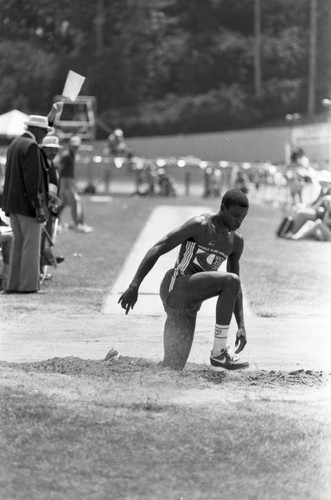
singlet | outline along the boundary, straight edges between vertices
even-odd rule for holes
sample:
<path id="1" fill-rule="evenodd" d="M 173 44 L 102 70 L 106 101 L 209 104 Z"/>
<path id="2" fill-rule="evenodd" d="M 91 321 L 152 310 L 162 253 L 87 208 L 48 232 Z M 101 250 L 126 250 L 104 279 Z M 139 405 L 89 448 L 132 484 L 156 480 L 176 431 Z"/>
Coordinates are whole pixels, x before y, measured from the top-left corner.
<path id="1" fill-rule="evenodd" d="M 203 214 L 207 223 L 205 232 L 200 242 L 189 239 L 182 244 L 175 264 L 172 278 L 170 283 L 169 290 L 170 292 L 172 290 L 177 277 L 183 275 L 191 275 L 199 272 L 208 271 L 217 271 L 221 265 L 229 256 L 217 247 L 215 236 L 215 231 L 211 219 L 211 214 Z M 230 238 L 233 237 L 231 232 Z"/>

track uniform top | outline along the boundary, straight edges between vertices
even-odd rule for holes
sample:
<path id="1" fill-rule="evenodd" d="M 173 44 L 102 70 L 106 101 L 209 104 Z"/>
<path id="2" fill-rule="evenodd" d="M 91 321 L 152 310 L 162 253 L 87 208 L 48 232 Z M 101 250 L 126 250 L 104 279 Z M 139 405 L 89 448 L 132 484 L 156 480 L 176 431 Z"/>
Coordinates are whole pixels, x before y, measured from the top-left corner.
<path id="1" fill-rule="evenodd" d="M 212 271 L 217 271 L 221 265 L 229 256 L 226 252 L 228 251 L 229 245 L 222 242 L 218 243 L 215 234 L 215 229 L 211 219 L 212 215 L 208 213 L 202 215 L 206 221 L 206 229 L 204 234 L 200 240 L 196 241 L 189 239 L 182 244 L 176 261 L 172 278 L 169 287 L 169 292 L 173 289 L 176 279 L 181 276 L 186 275 L 191 275 L 199 272 Z M 231 231 L 227 243 L 232 243 L 235 231 Z"/>

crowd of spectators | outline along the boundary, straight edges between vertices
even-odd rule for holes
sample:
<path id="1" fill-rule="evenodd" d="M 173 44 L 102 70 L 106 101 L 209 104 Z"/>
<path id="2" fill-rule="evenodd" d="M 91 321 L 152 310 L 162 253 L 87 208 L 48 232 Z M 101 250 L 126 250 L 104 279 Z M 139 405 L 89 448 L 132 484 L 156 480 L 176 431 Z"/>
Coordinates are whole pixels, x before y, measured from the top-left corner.
<path id="1" fill-rule="evenodd" d="M 143 196 L 152 196 L 156 195 L 168 197 L 173 197 L 177 196 L 177 189 L 176 182 L 173 176 L 169 174 L 165 168 L 158 166 L 155 161 L 150 160 L 143 163 L 136 164 L 135 173 L 135 189 L 132 195 Z"/>

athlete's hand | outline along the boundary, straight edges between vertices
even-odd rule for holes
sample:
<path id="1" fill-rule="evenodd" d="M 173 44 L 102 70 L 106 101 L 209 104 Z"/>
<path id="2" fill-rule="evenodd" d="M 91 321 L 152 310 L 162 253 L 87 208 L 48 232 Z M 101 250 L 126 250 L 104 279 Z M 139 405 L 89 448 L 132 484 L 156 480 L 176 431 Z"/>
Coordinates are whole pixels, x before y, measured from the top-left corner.
<path id="1" fill-rule="evenodd" d="M 235 347 L 237 347 L 236 351 L 234 352 L 237 354 L 241 352 L 244 348 L 247 342 L 247 340 L 245 328 L 241 327 L 242 328 L 238 328 L 236 335 Z"/>
<path id="2" fill-rule="evenodd" d="M 138 289 L 135 287 L 130 286 L 122 295 L 117 302 L 120 303 L 122 308 L 126 310 L 126 314 L 128 314 L 129 310 L 132 309 L 137 301 L 138 295 Z"/>

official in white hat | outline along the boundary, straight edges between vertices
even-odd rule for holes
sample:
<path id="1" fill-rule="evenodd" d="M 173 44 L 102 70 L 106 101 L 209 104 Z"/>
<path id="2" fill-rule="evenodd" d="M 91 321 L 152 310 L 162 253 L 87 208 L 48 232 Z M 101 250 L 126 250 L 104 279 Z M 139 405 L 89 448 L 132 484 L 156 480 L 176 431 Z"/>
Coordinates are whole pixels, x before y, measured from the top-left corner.
<path id="1" fill-rule="evenodd" d="M 46 135 L 42 141 L 42 145 L 43 149 L 48 148 L 53 150 L 57 153 L 59 149 L 62 149 L 62 145 L 61 147 L 58 136 L 54 135 L 48 135 L 50 134 Z"/>
<path id="2" fill-rule="evenodd" d="M 3 210 L 9 217 L 14 236 L 13 248 L 11 254 L 7 284 L 7 288 L 4 293 L 31 293 L 39 291 L 39 261 L 42 225 L 48 217 L 48 179 L 46 158 L 39 146 L 43 139 L 51 129 L 47 116 L 35 115 L 30 115 L 25 123 L 26 129 L 22 136 L 15 138 L 8 147 L 2 205 Z"/>
<path id="3" fill-rule="evenodd" d="M 60 144 L 58 136 L 48 134 L 43 140 L 41 144 L 42 149 L 47 157 L 48 167 L 48 175 L 49 179 L 48 190 L 49 200 L 52 208 L 53 208 L 57 211 L 61 204 L 61 201 L 59 197 L 59 192 L 60 176 L 57 168 L 54 161 L 59 151 L 62 147 Z"/>
<path id="4" fill-rule="evenodd" d="M 47 116 L 35 115 L 30 115 L 27 120 L 23 123 L 25 124 L 27 128 L 34 128 L 46 130 L 46 133 L 50 132 L 53 128 L 49 126 L 48 118 Z"/>

